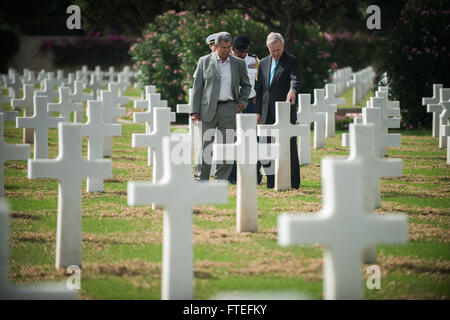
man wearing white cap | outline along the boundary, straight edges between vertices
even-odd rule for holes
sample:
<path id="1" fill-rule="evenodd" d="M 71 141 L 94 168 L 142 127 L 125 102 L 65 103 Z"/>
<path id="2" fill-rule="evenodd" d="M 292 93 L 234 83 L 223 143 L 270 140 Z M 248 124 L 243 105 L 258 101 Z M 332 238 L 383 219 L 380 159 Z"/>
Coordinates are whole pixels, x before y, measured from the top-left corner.
<path id="1" fill-rule="evenodd" d="M 209 46 L 209 49 L 210 47 L 212 53 L 216 51 L 216 47 L 215 45 L 217 37 L 217 33 L 215 33 L 210 35 L 206 38 L 206 42 Z"/>

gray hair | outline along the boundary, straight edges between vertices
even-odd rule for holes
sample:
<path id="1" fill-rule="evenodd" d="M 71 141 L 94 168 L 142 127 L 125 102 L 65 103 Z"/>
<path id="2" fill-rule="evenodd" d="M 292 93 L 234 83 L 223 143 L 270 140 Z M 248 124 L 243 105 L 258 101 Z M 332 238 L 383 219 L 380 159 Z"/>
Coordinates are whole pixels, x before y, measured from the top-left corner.
<path id="1" fill-rule="evenodd" d="M 272 32 L 267 36 L 266 45 L 268 46 L 278 41 L 282 41 L 281 42 L 284 46 L 284 40 L 283 36 L 279 33 Z"/>
<path id="2" fill-rule="evenodd" d="M 218 46 L 219 46 L 221 42 L 230 42 L 232 39 L 232 37 L 230 33 L 224 31 L 222 32 L 217 33 L 216 41 L 215 45 Z"/>

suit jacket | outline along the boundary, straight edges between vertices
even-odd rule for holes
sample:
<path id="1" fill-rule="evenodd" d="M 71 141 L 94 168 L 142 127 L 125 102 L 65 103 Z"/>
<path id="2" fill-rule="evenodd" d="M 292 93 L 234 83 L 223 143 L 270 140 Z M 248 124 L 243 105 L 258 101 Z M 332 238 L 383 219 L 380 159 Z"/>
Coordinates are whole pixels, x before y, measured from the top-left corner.
<path id="1" fill-rule="evenodd" d="M 297 94 L 300 90 L 300 74 L 298 66 L 297 58 L 284 50 L 283 53 L 278 62 L 271 84 L 269 86 L 269 81 L 272 57 L 269 55 L 261 60 L 258 75 L 258 81 L 256 85 L 256 113 L 262 115 L 262 123 L 266 123 L 270 112 L 271 118 L 274 118 L 275 114 L 275 102 L 280 101 L 285 101 L 288 93 L 290 89 L 294 90 Z"/>
<path id="2" fill-rule="evenodd" d="M 221 80 L 219 68 L 215 52 L 211 54 L 201 57 L 198 62 L 194 77 L 193 92 L 193 98 L 190 113 L 199 113 L 201 121 L 212 121 L 217 109 L 217 103 L 220 92 Z M 251 90 L 251 86 L 248 75 L 246 64 L 244 60 L 230 55 L 231 79 L 231 88 L 233 99 L 236 104 L 241 103 L 246 107 Z"/>

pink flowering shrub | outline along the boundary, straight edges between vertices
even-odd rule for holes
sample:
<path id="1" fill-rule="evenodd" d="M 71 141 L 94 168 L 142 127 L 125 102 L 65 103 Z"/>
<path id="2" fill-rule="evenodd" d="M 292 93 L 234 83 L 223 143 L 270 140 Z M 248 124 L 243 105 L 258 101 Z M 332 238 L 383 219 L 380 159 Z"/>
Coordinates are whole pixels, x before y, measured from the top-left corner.
<path id="1" fill-rule="evenodd" d="M 450 87 L 450 11 L 447 0 L 419 0 L 407 2 L 395 27 L 389 39 L 388 48 L 385 53 L 381 72 L 386 71 L 389 79 L 390 92 L 395 100 L 399 100 L 402 111 L 402 126 L 409 129 L 412 124 L 415 128 L 423 126 L 431 127 L 431 116 L 422 105 L 422 97 L 428 97 L 432 95 L 432 84 L 441 83 L 446 87 Z"/>

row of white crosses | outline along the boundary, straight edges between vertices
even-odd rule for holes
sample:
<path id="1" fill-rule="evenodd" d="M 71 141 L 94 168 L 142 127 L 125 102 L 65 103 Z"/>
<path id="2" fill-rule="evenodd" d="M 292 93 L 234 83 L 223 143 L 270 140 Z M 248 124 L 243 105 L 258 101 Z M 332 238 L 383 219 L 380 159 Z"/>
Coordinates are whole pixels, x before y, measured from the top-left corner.
<path id="1" fill-rule="evenodd" d="M 121 135 L 121 126 L 117 124 L 109 124 L 104 122 L 105 114 L 114 109 L 112 99 L 101 101 L 88 101 L 88 120 L 86 124 L 72 124 L 64 122 L 64 118 L 49 117 L 47 110 L 47 98 L 43 96 L 34 96 L 35 115 L 30 118 L 17 118 L 19 127 L 23 124 L 24 126 L 33 127 L 36 134 L 35 147 L 39 146 L 35 153 L 35 160 L 29 160 L 28 167 L 28 178 L 53 178 L 59 180 L 56 264 L 56 268 L 64 268 L 71 265 L 81 266 L 81 184 L 84 178 L 88 178 L 87 186 L 88 192 L 103 192 L 103 178 L 112 176 L 112 168 L 111 161 L 103 159 L 103 138 L 106 136 Z M 2 140 L 0 144 L 2 172 L 4 162 L 8 160 L 27 160 L 29 153 L 29 145 L 7 145 Z M 57 158 L 52 160 L 46 159 L 48 147 L 47 134 L 48 128 L 58 124 L 59 144 L 59 154 Z M 81 136 L 88 136 L 88 160 L 83 159 L 81 155 Z M 113 97 L 112 92 L 101 92 L 107 94 L 109 98 Z M 3 194 L 3 173 L 0 180 Z M 3 125 L 3 118 L 0 114 L 1 125 Z M 33 123 L 27 125 L 27 121 Z"/>
<path id="2" fill-rule="evenodd" d="M 432 125 L 432 137 L 438 137 L 439 141 L 439 148 L 447 148 L 448 154 L 449 154 L 448 148 L 449 150 L 448 138 L 449 136 L 447 127 L 450 123 L 449 124 L 450 113 L 449 109 L 450 103 L 450 88 L 443 88 L 443 84 L 433 84 L 433 96 L 430 98 L 423 98 L 422 103 L 427 106 L 427 112 L 431 113 L 433 114 Z M 449 157 L 447 157 L 447 162 L 449 162 Z"/>
<path id="3" fill-rule="evenodd" d="M 372 67 L 370 66 L 357 72 L 353 73 L 352 86 L 353 84 L 353 105 L 358 105 L 373 85 L 373 82 L 375 77 L 375 73 Z"/>
<path id="4" fill-rule="evenodd" d="M 323 159 L 321 165 L 324 204 L 323 209 L 317 214 L 311 215 L 289 214 L 281 214 L 278 219 L 278 243 L 282 246 L 301 244 L 314 244 L 319 243 L 325 246 L 324 263 L 324 299 L 363 299 L 362 270 L 362 262 L 372 262 L 376 256 L 375 245 L 379 243 L 407 243 L 407 216 L 403 214 L 378 216 L 374 214 L 370 202 L 367 196 L 373 182 L 390 171 L 395 172 L 401 164 L 401 160 L 379 160 L 375 155 L 375 147 L 374 140 L 375 129 L 373 124 L 358 125 L 350 124 L 351 155 L 347 160 L 340 160 L 329 158 Z"/>
<path id="5" fill-rule="evenodd" d="M 373 214 L 373 197 L 370 197 L 374 183 L 382 176 L 395 174 L 401 166 L 401 160 L 378 160 L 375 153 L 374 124 L 360 126 L 351 127 L 351 153 L 349 159 L 344 162 L 335 161 L 323 162 L 323 176 L 325 203 L 317 223 L 313 220 L 313 231 L 308 230 L 310 221 L 298 221 L 297 217 L 281 216 L 279 226 L 280 244 L 284 245 L 298 243 L 304 241 L 308 243 L 322 241 L 316 238 L 324 235 L 324 243 L 331 248 L 325 259 L 325 295 L 326 299 L 353 298 L 361 298 L 361 261 L 376 261 L 376 243 L 393 243 L 406 241 L 406 217 L 402 215 L 377 217 Z M 192 177 L 189 140 L 178 139 L 162 128 L 156 126 L 153 138 L 158 137 L 163 141 L 160 151 L 163 155 L 163 176 L 152 183 L 132 182 L 128 183 L 128 202 L 129 206 L 157 204 L 164 207 L 163 248 L 162 299 L 193 299 L 192 216 L 191 207 L 199 203 L 208 202 L 223 203 L 226 199 L 226 184 L 222 182 L 195 182 Z M 256 159 L 261 158 L 261 154 L 275 154 L 277 148 L 284 149 L 279 144 L 289 145 L 289 138 L 299 133 L 295 130 L 302 130 L 302 125 L 280 126 L 289 122 L 290 104 L 285 102 L 276 102 L 277 122 L 268 128 L 260 127 L 260 131 L 265 129 L 273 131 L 269 134 L 276 137 L 277 144 L 261 145 L 257 147 L 255 130 L 256 122 L 256 115 L 237 115 L 237 141 L 233 144 L 214 146 L 215 158 L 229 160 L 236 159 L 238 164 L 238 177 L 237 230 L 256 231 L 257 225 L 256 178 L 255 173 Z M 169 110 L 162 108 L 154 108 L 155 116 L 159 112 L 165 114 L 165 121 L 158 120 L 155 124 L 164 123 L 166 129 L 169 125 Z M 298 233 L 293 229 L 303 226 L 306 231 Z M 153 139 L 146 144 L 158 145 L 157 139 Z M 181 195 L 177 200 L 173 202 L 173 194 Z M 278 150 L 280 159 L 285 154 L 282 150 Z M 245 196 L 246 204 L 238 199 Z M 325 230 L 320 230 L 323 223 Z M 271 150 L 263 149 L 270 146 Z M 275 133 L 275 128 L 281 132 Z"/>
<path id="6" fill-rule="evenodd" d="M 336 93 L 337 95 L 341 95 L 351 86 L 351 82 L 353 74 L 352 68 L 350 67 L 346 67 L 337 70 L 333 72 L 332 79 L 332 83 L 336 85 Z"/>
<path id="7" fill-rule="evenodd" d="M 368 107 L 362 109 L 362 118 L 354 118 L 354 124 L 373 124 L 374 128 L 373 142 L 375 155 L 377 159 L 383 159 L 386 154 L 386 147 L 400 146 L 401 140 L 400 134 L 388 134 L 388 128 L 399 128 L 400 124 L 400 118 L 399 120 L 400 110 L 397 101 L 389 101 L 387 95 L 387 87 L 379 87 L 375 97 L 371 97 L 368 103 Z M 380 185 L 378 179 L 373 185 L 371 193 L 369 195 L 374 209 L 380 207 L 381 203 Z M 342 146 L 350 146 L 350 135 L 344 133 L 342 136 Z M 381 177 L 396 176 L 402 176 L 401 168 L 394 172 L 396 173 L 387 172 Z"/>
<path id="8" fill-rule="evenodd" d="M 297 113 L 297 122 L 300 124 L 305 125 L 309 128 L 311 123 L 314 123 L 314 140 L 313 145 L 315 149 L 325 148 L 325 141 L 326 137 L 331 137 L 335 136 L 335 114 L 337 110 L 337 105 L 345 103 L 345 98 L 336 98 L 336 88 L 334 84 L 327 84 L 324 89 L 314 89 L 314 104 L 311 105 L 311 99 L 309 94 L 300 94 L 298 99 L 299 103 L 299 109 Z M 300 136 L 300 141 L 298 147 L 300 165 L 311 163 L 310 133 L 308 132 Z"/>

